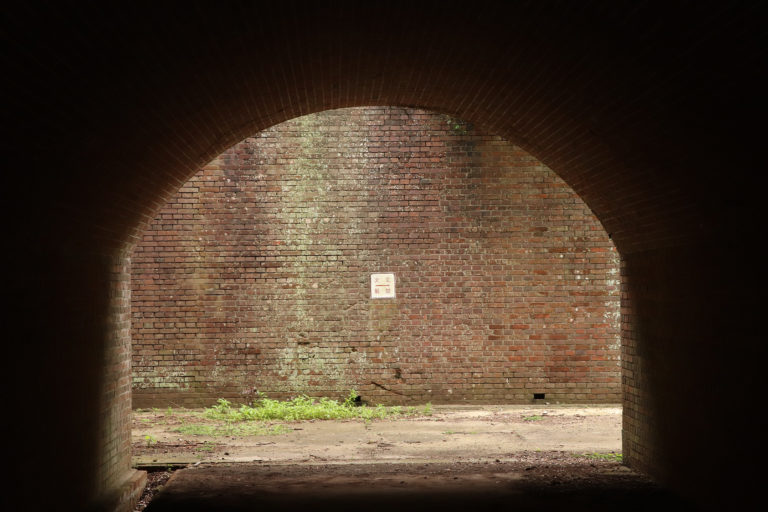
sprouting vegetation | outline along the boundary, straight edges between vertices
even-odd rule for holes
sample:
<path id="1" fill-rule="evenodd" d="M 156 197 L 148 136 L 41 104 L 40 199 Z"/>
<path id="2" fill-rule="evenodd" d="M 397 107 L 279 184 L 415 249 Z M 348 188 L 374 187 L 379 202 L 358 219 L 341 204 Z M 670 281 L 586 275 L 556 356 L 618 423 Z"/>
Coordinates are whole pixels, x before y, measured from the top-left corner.
<path id="1" fill-rule="evenodd" d="M 232 422 L 255 421 L 287 421 L 310 420 L 359 419 L 368 420 L 431 414 L 431 404 L 427 404 L 420 412 L 416 407 L 405 407 L 397 406 L 387 407 L 381 404 L 371 407 L 357 402 L 358 396 L 356 390 L 351 390 L 347 398 L 342 402 L 328 398 L 313 398 L 303 395 L 284 401 L 275 400 L 262 396 L 250 405 L 233 406 L 228 400 L 219 399 L 217 404 L 205 410 L 204 414 L 205 418 Z"/>
<path id="2" fill-rule="evenodd" d="M 228 436 L 232 437 L 271 436 L 285 434 L 296 429 L 282 424 L 288 422 L 312 420 L 361 420 L 367 422 L 382 419 L 392 419 L 419 416 L 431 416 L 433 412 L 432 404 L 428 403 L 421 407 L 387 406 L 381 405 L 369 406 L 363 403 L 355 390 L 350 390 L 348 396 L 342 401 L 326 398 L 314 398 L 303 395 L 287 400 L 273 400 L 260 393 L 255 393 L 256 399 L 248 405 L 236 405 L 225 399 L 219 399 L 214 406 L 201 410 L 175 410 L 169 406 L 164 412 L 156 408 L 151 410 L 154 414 L 154 418 L 139 418 L 139 422 L 146 427 L 163 424 L 177 424 L 172 430 L 181 434 L 215 437 Z M 154 436 L 148 435 L 144 437 L 147 447 L 158 443 Z"/>
<path id="3" fill-rule="evenodd" d="M 215 450 L 216 446 L 217 445 L 211 442 L 206 442 L 196 448 L 197 451 L 211 452 Z"/>
<path id="4" fill-rule="evenodd" d="M 623 462 L 623 454 L 619 452 L 594 452 L 590 453 L 575 454 L 576 457 L 582 457 L 595 460 L 601 460 L 619 462 Z"/>

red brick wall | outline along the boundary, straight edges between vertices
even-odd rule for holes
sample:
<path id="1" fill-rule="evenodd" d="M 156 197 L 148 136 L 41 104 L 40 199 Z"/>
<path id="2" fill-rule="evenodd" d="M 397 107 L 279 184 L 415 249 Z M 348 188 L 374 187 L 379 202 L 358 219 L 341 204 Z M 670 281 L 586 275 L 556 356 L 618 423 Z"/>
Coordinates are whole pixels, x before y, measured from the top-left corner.
<path id="1" fill-rule="evenodd" d="M 544 393 L 550 402 L 620 402 L 618 255 L 603 228 L 576 194 L 550 170 L 514 145 L 447 116 L 412 109 L 376 107 L 335 110 L 295 119 L 248 138 L 219 156 L 193 177 L 157 215 L 132 255 L 133 406 L 204 405 L 219 397 L 242 398 L 255 389 L 276 397 L 301 393 L 342 397 L 351 387 L 374 402 L 531 402 L 534 393 Z M 396 274 L 396 299 L 370 299 L 370 273 L 389 272 Z"/>
<path id="2" fill-rule="evenodd" d="M 129 501 L 136 498 L 123 495 L 127 491 L 134 491 L 129 484 L 136 476 L 130 468 L 131 418 L 131 340 L 130 336 L 131 318 L 131 282 L 129 253 L 121 251 L 111 262 L 108 270 L 109 274 L 108 309 L 109 313 L 106 331 L 108 335 L 102 356 L 103 360 L 103 384 L 100 395 L 99 426 L 100 454 L 97 475 L 97 484 L 105 507 L 109 505 L 114 509 L 116 503 Z"/>

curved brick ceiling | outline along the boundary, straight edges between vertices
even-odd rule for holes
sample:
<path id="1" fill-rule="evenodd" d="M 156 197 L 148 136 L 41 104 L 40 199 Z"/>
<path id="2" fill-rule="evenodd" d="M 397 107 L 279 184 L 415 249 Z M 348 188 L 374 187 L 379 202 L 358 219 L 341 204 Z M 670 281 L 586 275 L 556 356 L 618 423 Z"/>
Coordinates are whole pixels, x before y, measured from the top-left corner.
<path id="1" fill-rule="evenodd" d="M 61 158 L 59 180 L 35 184 L 64 210 L 88 225 L 98 218 L 97 236 L 118 242 L 148 219 L 156 208 L 203 164 L 249 134 L 297 116 L 333 108 L 366 105 L 415 106 L 450 113 L 519 144 L 561 175 L 594 211 L 623 253 L 676 244 L 685 238 L 707 236 L 729 222 L 722 213 L 739 205 L 722 190 L 750 188 L 750 151 L 713 152 L 724 129 L 741 131 L 751 113 L 732 99 L 757 87 L 755 61 L 762 53 L 759 9 L 752 14 L 742 6 L 618 6 L 611 2 L 452 7 L 439 3 L 385 3 L 376 4 L 298 5 L 221 5 L 185 8 L 153 6 L 151 11 L 103 7 L 85 10 L 15 12 L 6 38 L 13 49 L 5 67 L 27 79 L 11 96 L 23 121 L 14 134 L 43 146 L 24 153 L 22 162 L 53 148 Z M 724 182 L 719 173 L 728 164 L 731 179 Z M 751 134 L 745 132 L 739 140 L 747 147 Z"/>

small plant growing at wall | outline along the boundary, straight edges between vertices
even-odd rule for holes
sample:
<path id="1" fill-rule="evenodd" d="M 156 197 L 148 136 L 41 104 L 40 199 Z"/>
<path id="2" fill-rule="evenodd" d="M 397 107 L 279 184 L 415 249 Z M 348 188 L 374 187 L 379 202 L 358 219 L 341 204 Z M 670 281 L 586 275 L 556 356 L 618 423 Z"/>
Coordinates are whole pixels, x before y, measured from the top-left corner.
<path id="1" fill-rule="evenodd" d="M 144 437 L 146 444 L 147 447 L 149 447 L 157 443 L 157 439 L 154 436 L 150 435 L 145 435 Z"/>
<path id="2" fill-rule="evenodd" d="M 344 401 L 344 405 L 348 407 L 358 406 L 362 405 L 362 399 L 355 389 L 351 389 L 348 395 Z"/>
<path id="3" fill-rule="evenodd" d="M 228 414 L 231 409 L 231 402 L 225 399 L 221 398 L 217 400 L 217 404 L 211 407 L 208 411 L 210 411 L 214 414 L 219 414 L 224 415 Z"/>

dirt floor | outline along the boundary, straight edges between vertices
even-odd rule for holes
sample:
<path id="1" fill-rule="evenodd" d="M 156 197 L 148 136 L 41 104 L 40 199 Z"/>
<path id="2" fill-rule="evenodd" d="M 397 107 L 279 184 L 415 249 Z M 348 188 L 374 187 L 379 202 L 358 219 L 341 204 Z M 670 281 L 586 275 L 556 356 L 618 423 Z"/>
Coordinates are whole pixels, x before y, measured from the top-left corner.
<path id="1" fill-rule="evenodd" d="M 526 511 L 541 510 L 570 512 L 587 511 L 612 512 L 674 510 L 678 512 L 693 512 L 696 508 L 615 461 L 591 460 L 563 456 L 562 452 L 520 452 L 515 461 L 504 462 L 301 464 L 232 463 L 203 464 L 174 472 L 164 488 L 149 505 L 146 512 L 205 511 L 253 512 L 267 510 L 294 511 L 399 511 Z"/>
<path id="2" fill-rule="evenodd" d="M 432 415 L 366 422 L 360 420 L 284 422 L 267 424 L 263 435 L 247 436 L 211 436 L 182 434 L 175 430 L 183 425 L 210 423 L 199 416 L 199 411 L 175 411 L 133 412 L 133 442 L 134 464 L 140 466 L 205 462 L 265 462 L 274 463 L 341 462 L 442 462 L 461 461 L 474 462 L 511 460 L 515 453 L 526 451 L 563 451 L 577 454 L 592 453 L 609 454 L 621 451 L 621 408 L 616 406 L 434 406 Z"/>
<path id="3" fill-rule="evenodd" d="M 436 406 L 432 415 L 392 420 L 279 422 L 267 425 L 259 436 L 213 436 L 185 435 L 175 430 L 183 425 L 206 424 L 197 411 L 134 412 L 134 465 L 151 470 L 149 492 L 138 509 L 142 511 L 154 493 L 158 493 L 145 510 L 151 512 L 220 510 L 224 511 L 287 510 L 368 510 L 483 510 L 653 510 L 670 507 L 686 511 L 694 508 L 621 464 L 621 409 L 616 406 Z M 186 467 L 172 473 L 163 468 Z"/>

